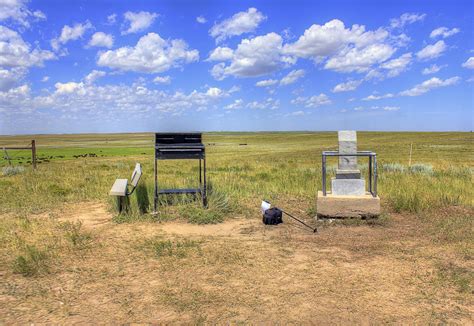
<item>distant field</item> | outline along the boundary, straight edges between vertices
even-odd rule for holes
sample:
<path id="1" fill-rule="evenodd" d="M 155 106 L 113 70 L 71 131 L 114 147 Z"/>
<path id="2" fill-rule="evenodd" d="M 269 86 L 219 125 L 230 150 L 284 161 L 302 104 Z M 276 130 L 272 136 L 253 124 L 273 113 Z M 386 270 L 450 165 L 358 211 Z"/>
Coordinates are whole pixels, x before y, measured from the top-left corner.
<path id="1" fill-rule="evenodd" d="M 153 134 L 111 134 L 0 136 L 0 146 L 25 146 L 33 137 L 37 142 L 39 163 L 36 172 L 30 168 L 28 152 L 8 151 L 13 165 L 26 167 L 17 174 L 0 175 L 0 314 L 0 323 L 25 322 L 131 322 L 135 321 L 236 322 L 268 321 L 279 322 L 394 322 L 411 323 L 466 322 L 473 319 L 473 207 L 474 135 L 470 133 L 418 133 L 358 132 L 359 150 L 374 150 L 378 155 L 379 186 L 383 215 L 376 221 L 319 221 L 320 233 L 314 236 L 287 223 L 275 228 L 261 226 L 258 208 L 262 199 L 266 198 L 315 224 L 316 193 L 321 187 L 321 151 L 337 148 L 337 132 L 295 133 L 208 133 L 204 134 L 211 191 L 209 209 L 205 210 L 191 198 L 163 198 L 157 217 L 142 211 L 151 209 L 153 186 Z M 132 196 L 132 211 L 118 216 L 108 192 L 115 178 L 129 178 L 136 161 L 142 163 L 144 174 L 138 195 Z M 185 187 L 197 184 L 197 162 L 168 161 L 159 163 L 163 187 Z M 366 160 L 359 159 L 360 168 L 366 174 Z M 0 158 L 0 171 L 9 164 Z M 331 163 L 330 178 L 337 163 L 335 159 Z M 408 162 L 412 145 L 411 168 Z"/>

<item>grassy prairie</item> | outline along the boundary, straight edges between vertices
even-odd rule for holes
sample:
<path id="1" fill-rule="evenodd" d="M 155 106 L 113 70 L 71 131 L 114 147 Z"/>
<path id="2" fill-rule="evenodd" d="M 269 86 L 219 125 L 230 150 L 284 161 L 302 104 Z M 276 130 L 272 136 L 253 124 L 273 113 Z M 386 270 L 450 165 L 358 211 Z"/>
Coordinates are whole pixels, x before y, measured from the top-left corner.
<path id="1" fill-rule="evenodd" d="M 191 198 L 164 198 L 157 216 L 150 215 L 153 187 L 153 134 L 36 135 L 40 165 L 35 172 L 29 166 L 27 152 L 9 151 L 13 165 L 26 167 L 22 172 L 0 177 L 0 299 L 6 303 L 0 310 L 0 322 L 164 322 L 181 321 L 194 322 L 329 322 L 343 323 L 360 322 L 465 322 L 473 318 L 472 286 L 473 270 L 473 205 L 474 137 L 472 133 L 398 133 L 358 132 L 359 149 L 377 151 L 383 216 L 375 221 L 320 222 L 321 234 L 313 236 L 289 223 L 273 228 L 261 226 L 258 210 L 261 199 L 266 198 L 314 223 L 316 191 L 321 187 L 321 151 L 338 148 L 336 132 L 300 133 L 209 133 L 204 135 L 208 161 L 208 178 L 211 187 L 210 206 L 207 211 Z M 135 162 L 142 163 L 144 173 L 140 188 L 131 199 L 132 211 L 118 216 L 108 192 L 115 178 L 130 177 Z M 197 162 L 160 161 L 161 183 L 164 187 L 184 187 L 197 185 Z M 0 147 L 26 145 L 33 136 L 0 136 Z M 360 168 L 366 173 L 365 160 L 359 159 Z M 413 148 L 411 169 L 408 165 L 411 144 Z M 8 164 L 0 160 L 0 169 Z M 336 159 L 329 164 L 336 167 Z"/>

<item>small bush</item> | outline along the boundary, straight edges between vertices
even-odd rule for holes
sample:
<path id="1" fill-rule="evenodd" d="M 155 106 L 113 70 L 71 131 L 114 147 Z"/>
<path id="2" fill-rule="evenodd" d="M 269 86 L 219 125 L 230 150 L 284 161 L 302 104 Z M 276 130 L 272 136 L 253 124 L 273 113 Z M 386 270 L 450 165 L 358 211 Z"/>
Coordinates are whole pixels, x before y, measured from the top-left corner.
<path id="1" fill-rule="evenodd" d="M 426 164 L 415 164 L 411 166 L 410 165 L 409 169 L 411 173 L 417 173 L 427 175 L 432 175 L 434 171 L 432 165 Z"/>
<path id="2" fill-rule="evenodd" d="M 33 245 L 27 245 L 25 249 L 25 253 L 22 255 L 20 255 L 15 259 L 13 269 L 15 273 L 23 274 L 21 275 L 25 276 L 35 276 L 49 271 L 48 260 L 48 256 L 46 252 L 38 249 Z"/>
<path id="3" fill-rule="evenodd" d="M 385 172 L 392 172 L 401 173 L 405 172 L 405 166 L 401 165 L 403 164 L 393 163 L 389 163 L 387 164 L 382 164 L 382 170 Z"/>
<path id="4" fill-rule="evenodd" d="M 7 166 L 2 169 L 2 172 L 3 176 L 11 176 L 19 174 L 25 171 L 25 168 L 21 166 Z"/>
<path id="5" fill-rule="evenodd" d="M 74 248 L 80 249 L 84 249 L 88 247 L 91 242 L 92 238 L 90 233 L 82 231 L 82 223 L 79 221 L 75 223 L 68 222 L 62 223 L 61 222 L 60 226 L 65 232 L 65 238 L 71 243 Z"/>

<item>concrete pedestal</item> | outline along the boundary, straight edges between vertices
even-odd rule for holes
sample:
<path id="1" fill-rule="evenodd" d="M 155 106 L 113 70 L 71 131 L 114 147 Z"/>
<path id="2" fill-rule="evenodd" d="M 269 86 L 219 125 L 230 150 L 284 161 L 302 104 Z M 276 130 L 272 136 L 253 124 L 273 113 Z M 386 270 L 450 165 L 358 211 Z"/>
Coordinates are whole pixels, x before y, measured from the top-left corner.
<path id="1" fill-rule="evenodd" d="M 329 193 L 324 197 L 322 191 L 318 191 L 317 198 L 317 216 L 324 218 L 360 218 L 375 217 L 380 215 L 380 197 L 374 197 L 368 192 L 362 195 L 356 196 L 339 196 Z"/>

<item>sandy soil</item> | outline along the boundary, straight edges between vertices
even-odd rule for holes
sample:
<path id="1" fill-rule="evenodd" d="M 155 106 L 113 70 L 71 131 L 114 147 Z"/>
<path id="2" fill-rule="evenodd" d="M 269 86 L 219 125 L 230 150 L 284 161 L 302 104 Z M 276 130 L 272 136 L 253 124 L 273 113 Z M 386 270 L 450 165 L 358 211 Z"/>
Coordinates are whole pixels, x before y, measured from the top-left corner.
<path id="1" fill-rule="evenodd" d="M 433 245 L 417 219 L 408 215 L 392 215 L 387 225 L 322 226 L 317 234 L 313 234 L 289 221 L 279 226 L 263 226 L 259 217 L 254 219 L 234 218 L 221 224 L 200 226 L 183 222 L 114 224 L 105 206 L 97 202 L 72 205 L 54 214 L 61 221 L 82 221 L 84 228 L 93 235 L 93 246 L 78 255 L 65 256 L 52 274 L 30 278 L 2 270 L 0 289 L 0 324 L 51 323 L 69 324 L 74 323 L 236 323 L 369 324 L 392 323 L 406 324 L 447 323 L 470 324 L 474 316 L 472 293 L 463 296 L 453 287 L 438 278 L 437 266 L 454 255 L 449 247 Z M 151 239 L 177 241 L 192 240 L 194 244 L 182 255 L 157 256 L 146 244 Z M 467 261 L 465 268 L 473 268 Z"/>

